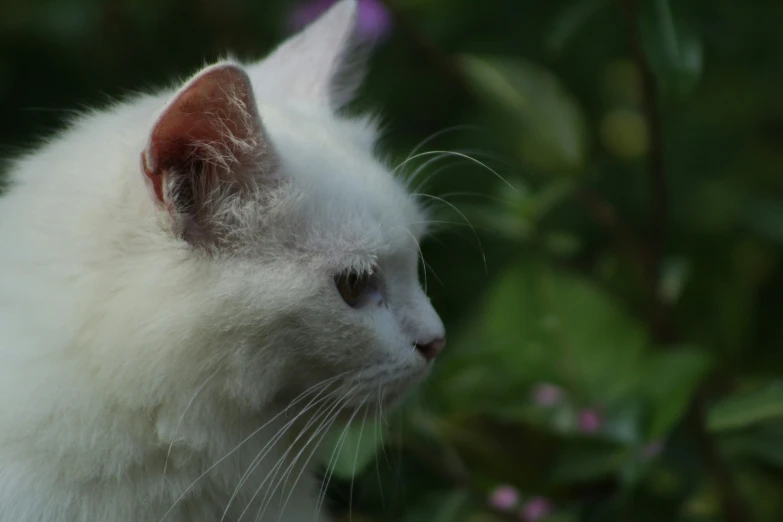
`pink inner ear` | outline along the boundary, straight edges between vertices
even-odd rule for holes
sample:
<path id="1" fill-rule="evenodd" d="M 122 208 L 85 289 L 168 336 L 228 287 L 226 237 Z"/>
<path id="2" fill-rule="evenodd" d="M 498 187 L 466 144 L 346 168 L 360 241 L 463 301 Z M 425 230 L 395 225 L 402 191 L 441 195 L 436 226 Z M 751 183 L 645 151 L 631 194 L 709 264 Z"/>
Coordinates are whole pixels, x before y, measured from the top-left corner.
<path id="1" fill-rule="evenodd" d="M 155 124 L 146 150 L 142 157 L 143 168 L 158 200 L 164 202 L 163 178 L 168 172 L 187 173 L 199 162 L 211 165 L 223 166 L 228 171 L 245 156 L 259 150 L 261 135 L 260 123 L 249 78 L 240 67 L 230 64 L 216 66 L 202 73 L 188 83 L 169 104 Z"/>

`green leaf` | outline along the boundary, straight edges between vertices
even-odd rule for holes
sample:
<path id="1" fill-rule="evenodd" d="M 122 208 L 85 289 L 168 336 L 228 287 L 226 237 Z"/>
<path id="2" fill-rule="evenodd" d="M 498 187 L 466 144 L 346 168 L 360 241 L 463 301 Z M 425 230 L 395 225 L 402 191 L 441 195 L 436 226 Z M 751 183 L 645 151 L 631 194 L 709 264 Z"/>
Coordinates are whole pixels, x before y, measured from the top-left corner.
<path id="1" fill-rule="evenodd" d="M 721 442 L 722 447 L 730 454 L 752 458 L 778 467 L 783 468 L 783 445 L 781 441 L 783 437 L 783 425 L 761 425 L 748 430 L 726 436 Z"/>
<path id="2" fill-rule="evenodd" d="M 733 474 L 738 494 L 744 499 L 747 512 L 744 519 L 768 522 L 777 522 L 781 520 L 781 513 L 783 513 L 783 499 L 779 494 L 783 484 L 779 474 L 771 474 L 768 469 L 764 470 L 754 466 L 741 466 L 733 469 Z"/>
<path id="3" fill-rule="evenodd" d="M 748 225 L 753 231 L 772 242 L 779 243 L 783 243 L 783 204 L 774 198 L 754 198 L 747 207 L 746 216 L 746 221 Z"/>
<path id="4" fill-rule="evenodd" d="M 663 87 L 681 95 L 689 93 L 696 85 L 701 75 L 703 63 L 703 46 L 700 38 L 683 19 L 673 12 L 669 0 L 642 0 L 640 27 L 643 47 L 651 66 Z"/>
<path id="5" fill-rule="evenodd" d="M 455 522 L 464 520 L 464 511 L 470 503 L 469 494 L 463 491 L 457 490 L 448 493 L 440 494 L 428 498 L 422 505 L 418 506 L 405 518 L 405 522 Z"/>
<path id="6" fill-rule="evenodd" d="M 551 252 L 557 256 L 562 258 L 575 256 L 580 250 L 582 246 L 582 239 L 575 235 L 564 231 L 553 231 L 548 233 L 544 239 L 545 247 Z"/>
<path id="7" fill-rule="evenodd" d="M 460 413 L 480 412 L 497 414 L 506 419 L 529 419 L 531 406 L 528 391 L 534 383 L 545 381 L 557 383 L 580 400 L 579 407 L 610 404 L 624 399 L 641 388 L 645 380 L 645 352 L 649 344 L 646 330 L 636 319 L 628 315 L 597 285 L 581 277 L 555 269 L 535 259 L 527 259 L 512 268 L 499 278 L 493 286 L 482 309 L 470 331 L 459 337 L 459 344 L 453 347 L 449 358 L 442 361 L 437 374 L 439 402 Z"/>
<path id="8" fill-rule="evenodd" d="M 320 453 L 326 467 L 333 467 L 335 476 L 340 478 L 347 479 L 359 474 L 375 459 L 382 442 L 382 432 L 385 428 L 384 424 L 371 421 L 362 422 L 362 418 L 356 419 L 347 428 L 341 427 L 333 429 L 330 435 L 329 444 L 324 444 L 323 449 Z"/>
<path id="9" fill-rule="evenodd" d="M 711 360 L 705 352 L 693 348 L 679 347 L 667 352 L 660 353 L 651 358 L 645 371 L 649 382 L 649 396 L 653 404 L 653 412 L 648 430 L 649 439 L 656 439 L 666 434 L 676 424 L 686 411 L 689 405 L 701 379 L 709 369 Z"/>
<path id="10" fill-rule="evenodd" d="M 722 400 L 711 407 L 708 416 L 708 428 L 712 431 L 716 432 L 742 428 L 765 421 L 778 418 L 783 418 L 783 383 L 775 382 L 761 388 L 737 393 Z"/>
<path id="11" fill-rule="evenodd" d="M 675 304 L 679 299 L 689 275 L 690 267 L 687 259 L 679 257 L 671 257 L 664 260 L 661 270 L 662 271 L 657 292 L 660 299 L 667 304 Z"/>
<path id="12" fill-rule="evenodd" d="M 592 442 L 575 442 L 565 447 L 559 454 L 551 470 L 550 479 L 556 483 L 564 483 L 583 482 L 610 475 L 620 470 L 630 455 L 630 451 L 626 448 L 611 444 L 594 441 Z"/>
<path id="13" fill-rule="evenodd" d="M 575 0 L 570 3 L 559 11 L 552 24 L 545 40 L 545 47 L 550 53 L 557 54 L 562 53 L 576 33 L 585 23 L 589 18 L 602 8 L 609 4 L 609 0 Z"/>
<path id="14" fill-rule="evenodd" d="M 490 107 L 502 118 L 510 120 L 519 138 L 519 151 L 523 160 L 546 171 L 561 172 L 578 170 L 584 165 L 587 151 L 587 124 L 581 108 L 575 99 L 552 73 L 533 63 L 527 61 L 492 57 L 462 56 L 461 64 L 471 85 Z"/>
<path id="15" fill-rule="evenodd" d="M 460 209 L 466 220 L 472 224 L 475 230 L 492 232 L 514 241 L 528 241 L 536 236 L 538 226 L 543 219 L 572 195 L 575 187 L 572 179 L 559 178 L 545 185 L 535 192 L 525 191 L 514 191 L 506 185 L 501 186 L 502 192 L 498 198 L 506 204 L 461 204 Z M 558 234 L 549 233 L 545 240 L 552 249 L 562 254 L 579 249 L 579 239 L 562 231 Z M 454 217 L 447 214 L 453 209 L 445 209 L 443 218 L 436 213 L 435 220 L 446 221 Z"/>
<path id="16" fill-rule="evenodd" d="M 545 216 L 554 208 L 574 193 L 575 187 L 572 180 L 564 179 L 559 179 L 548 184 L 533 195 L 531 199 L 534 205 L 535 218 L 540 220 Z"/>

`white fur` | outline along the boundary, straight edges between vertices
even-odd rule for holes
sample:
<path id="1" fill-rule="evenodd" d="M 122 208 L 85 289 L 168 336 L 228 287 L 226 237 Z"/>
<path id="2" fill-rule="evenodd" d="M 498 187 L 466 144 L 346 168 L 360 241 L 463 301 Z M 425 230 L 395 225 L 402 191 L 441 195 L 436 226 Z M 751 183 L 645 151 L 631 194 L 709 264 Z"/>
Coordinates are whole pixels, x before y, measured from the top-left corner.
<path id="1" fill-rule="evenodd" d="M 418 244 L 425 219 L 399 183 L 371 154 L 372 129 L 361 120 L 338 116 L 331 110 L 345 101 L 329 96 L 355 20 L 356 0 L 343 0 L 313 26 L 278 49 L 268 60 L 247 66 L 266 138 L 277 153 L 278 161 L 272 184 L 258 183 L 262 197 L 232 203 L 238 229 L 231 247 L 207 250 L 188 243 L 172 231 L 172 215 L 154 202 L 144 184 L 140 161 L 153 124 L 175 91 L 140 98 L 80 118 L 70 129 L 15 164 L 10 191 L 0 199 L 0 522 L 70 522 L 209 521 L 228 520 L 254 520 L 263 499 L 312 435 L 302 427 L 317 413 L 311 429 L 342 409 L 350 416 L 359 406 L 394 400 L 427 373 L 428 365 L 412 344 L 443 336 L 443 325 L 419 286 L 417 274 Z M 287 522 L 315 520 L 318 487 L 310 462 L 299 480 L 296 466 L 282 496 L 279 488 L 262 519 Z M 354 309 L 345 304 L 335 288 L 334 275 L 350 268 L 376 267 L 383 279 L 384 305 Z M 227 506 L 248 467 L 264 447 L 272 448 Z M 288 415 L 279 413 L 309 389 Z M 332 410 L 318 409 L 345 397 L 346 402 Z M 284 436 L 273 445 L 275 433 L 289 424 Z M 277 462 L 285 462 L 277 476 L 269 475 Z"/>

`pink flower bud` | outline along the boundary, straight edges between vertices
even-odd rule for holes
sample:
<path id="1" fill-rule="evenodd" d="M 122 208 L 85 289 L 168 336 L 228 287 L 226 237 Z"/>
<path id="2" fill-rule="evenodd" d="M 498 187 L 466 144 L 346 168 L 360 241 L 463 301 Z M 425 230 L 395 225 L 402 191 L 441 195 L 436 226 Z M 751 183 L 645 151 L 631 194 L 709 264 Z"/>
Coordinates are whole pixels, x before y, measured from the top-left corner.
<path id="1" fill-rule="evenodd" d="M 497 510 L 504 511 L 509 511 L 517 505 L 519 501 L 519 493 L 517 489 L 512 486 L 505 485 L 498 487 L 492 491 L 489 497 L 488 502 L 491 507 Z"/>
<path id="2" fill-rule="evenodd" d="M 538 522 L 551 514 L 552 508 L 550 501 L 543 497 L 534 497 L 526 503 L 522 511 L 522 517 L 525 522 Z"/>
<path id="3" fill-rule="evenodd" d="M 652 442 L 651 442 L 642 448 L 641 453 L 644 458 L 651 459 L 658 456 L 663 450 L 664 446 L 664 442 L 661 440 L 657 440 Z"/>
<path id="4" fill-rule="evenodd" d="M 602 422 L 599 412 L 595 409 L 588 408 L 581 410 L 578 414 L 578 429 L 584 433 L 595 433 L 600 429 Z"/>
<path id="5" fill-rule="evenodd" d="M 532 395 L 532 400 L 535 405 L 542 407 L 550 407 L 559 404 L 562 400 L 564 395 L 562 389 L 554 385 L 547 383 L 540 383 L 533 388 Z"/>

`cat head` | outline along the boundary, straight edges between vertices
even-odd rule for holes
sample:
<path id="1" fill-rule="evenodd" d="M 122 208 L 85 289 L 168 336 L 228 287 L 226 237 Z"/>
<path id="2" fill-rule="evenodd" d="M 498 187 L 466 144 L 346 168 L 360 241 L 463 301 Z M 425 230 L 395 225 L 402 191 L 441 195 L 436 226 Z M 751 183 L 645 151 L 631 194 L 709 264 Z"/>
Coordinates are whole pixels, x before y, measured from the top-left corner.
<path id="1" fill-rule="evenodd" d="M 180 313 L 167 327 L 190 340 L 165 347 L 183 360 L 201 356 L 219 362 L 224 386 L 233 395 L 254 404 L 320 387 L 338 392 L 348 406 L 396 399 L 424 375 L 444 344 L 444 327 L 418 282 L 419 243 L 425 233 L 427 217 L 392 171 L 376 159 L 372 152 L 375 131 L 367 118 L 348 118 L 338 112 L 349 99 L 359 76 L 352 62 L 357 1 L 342 0 L 306 29 L 289 39 L 262 61 L 246 65 L 227 60 L 204 68 L 178 88 L 159 110 L 140 155 L 138 183 L 146 188 L 144 208 L 160 238 L 155 244 L 176 254 L 190 274 L 192 291 L 181 293 Z"/>

